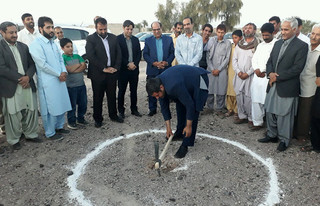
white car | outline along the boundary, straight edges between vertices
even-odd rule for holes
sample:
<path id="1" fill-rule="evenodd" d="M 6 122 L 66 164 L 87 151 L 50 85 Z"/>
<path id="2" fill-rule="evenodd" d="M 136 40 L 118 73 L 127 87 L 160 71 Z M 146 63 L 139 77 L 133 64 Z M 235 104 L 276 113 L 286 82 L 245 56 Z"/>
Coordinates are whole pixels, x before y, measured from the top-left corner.
<path id="1" fill-rule="evenodd" d="M 78 54 L 84 58 L 85 59 L 86 59 L 85 56 L 86 51 L 85 50 L 86 40 L 87 36 L 95 32 L 96 30 L 93 28 L 89 28 L 70 26 L 61 26 L 62 29 L 64 34 L 64 37 L 67 38 L 71 39 L 72 41 L 76 46 L 78 50 Z"/>

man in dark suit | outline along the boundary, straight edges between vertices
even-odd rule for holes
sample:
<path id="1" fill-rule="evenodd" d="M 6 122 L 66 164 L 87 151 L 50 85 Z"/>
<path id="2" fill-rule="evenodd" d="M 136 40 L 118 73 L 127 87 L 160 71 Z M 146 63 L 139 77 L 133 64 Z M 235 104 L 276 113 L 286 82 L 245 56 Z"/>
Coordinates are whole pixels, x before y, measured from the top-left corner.
<path id="1" fill-rule="evenodd" d="M 154 35 L 150 37 L 145 40 L 145 46 L 143 52 L 143 56 L 147 64 L 147 68 L 146 72 L 147 76 L 147 79 L 153 78 L 162 73 L 166 69 L 170 67 L 172 62 L 174 58 L 174 48 L 172 38 L 168 36 L 162 35 L 161 22 L 152 22 L 151 27 Z M 157 99 L 149 95 L 148 98 L 149 108 L 149 112 L 148 116 L 152 116 L 156 114 L 157 106 Z"/>
<path id="2" fill-rule="evenodd" d="M 138 38 L 132 35 L 132 32 L 134 27 L 134 23 L 130 20 L 126 20 L 123 24 L 123 33 L 117 36 L 121 50 L 122 55 L 121 68 L 119 73 L 118 86 L 119 89 L 118 94 L 118 110 L 121 118 L 125 118 L 124 98 L 128 83 L 130 87 L 131 113 L 136 116 L 141 117 L 142 115 L 138 112 L 137 103 L 137 90 L 139 75 L 139 63 L 141 59 L 141 53 L 140 44 Z"/>
<path id="3" fill-rule="evenodd" d="M 116 88 L 118 75 L 118 71 L 121 65 L 121 50 L 116 36 L 112 34 L 107 32 L 107 20 L 101 17 L 96 19 L 95 24 L 96 31 L 94 34 L 87 36 L 86 50 L 86 54 L 89 61 L 88 72 L 88 78 L 90 78 L 92 83 L 93 95 L 93 117 L 95 121 L 95 127 L 100 128 L 102 125 L 103 118 L 102 115 L 102 104 L 105 92 L 107 97 L 109 117 L 110 117 L 112 121 L 123 123 L 123 119 L 117 115 L 116 100 Z"/>
<path id="4" fill-rule="evenodd" d="M 278 151 L 283 151 L 287 149 L 293 130 L 294 117 L 297 111 L 298 101 L 300 86 L 300 81 L 299 77 L 305 65 L 308 51 L 308 45 L 295 36 L 298 25 L 296 18 L 289 18 L 284 20 L 281 26 L 282 40 L 277 41 L 274 46 L 267 63 L 267 75 L 269 81 L 265 103 L 267 126 L 267 134 L 265 138 L 257 140 L 262 143 L 271 142 L 277 142 L 280 138 L 280 143 L 277 148 Z"/>
<path id="5" fill-rule="evenodd" d="M 3 112 L 5 120 L 7 142 L 11 145 L 14 150 L 21 149 L 20 138 L 23 133 L 27 140 L 35 142 L 42 142 L 38 137 L 38 120 L 37 105 L 36 88 L 33 80 L 33 76 L 35 73 L 35 65 L 29 53 L 28 46 L 20 42 L 17 42 L 17 27 L 11 22 L 3 22 L 0 26 L 0 30 L 3 38 L 0 42 L 0 97 L 3 97 Z"/>
<path id="6" fill-rule="evenodd" d="M 169 105 L 171 100 L 176 102 L 177 120 L 177 125 L 176 134 L 183 136 L 183 142 L 179 149 L 174 156 L 177 158 L 184 158 L 188 151 L 188 146 L 194 146 L 195 137 L 196 133 L 199 114 L 206 102 L 208 95 L 208 74 L 209 72 L 201 68 L 187 65 L 178 65 L 168 69 L 155 78 L 149 79 L 146 86 L 148 94 L 156 99 L 160 98 L 161 111 L 165 121 L 167 131 L 166 136 L 168 137 L 172 135 L 171 122 L 171 114 Z"/>

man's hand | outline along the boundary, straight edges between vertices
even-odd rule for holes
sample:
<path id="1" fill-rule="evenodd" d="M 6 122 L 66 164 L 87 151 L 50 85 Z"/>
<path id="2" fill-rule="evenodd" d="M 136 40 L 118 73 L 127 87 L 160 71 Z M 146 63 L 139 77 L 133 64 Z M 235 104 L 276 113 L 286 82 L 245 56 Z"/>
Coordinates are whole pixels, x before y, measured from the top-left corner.
<path id="1" fill-rule="evenodd" d="M 131 70 L 135 70 L 137 68 L 133 62 L 130 62 L 128 65 L 128 69 Z"/>
<path id="2" fill-rule="evenodd" d="M 212 69 L 212 75 L 215 76 L 219 76 L 220 71 L 218 69 L 214 69 L 213 71 Z"/>
<path id="3" fill-rule="evenodd" d="M 168 62 L 164 61 L 161 61 L 160 64 L 160 68 L 163 69 L 168 66 Z"/>
<path id="4" fill-rule="evenodd" d="M 248 77 L 249 79 L 249 75 L 246 73 L 242 73 L 241 77 L 239 77 L 243 80 L 247 79 Z"/>
<path id="5" fill-rule="evenodd" d="M 67 77 L 67 73 L 66 72 L 62 72 L 59 77 L 60 82 L 65 82 Z"/>
<path id="6" fill-rule="evenodd" d="M 108 68 L 104 68 L 103 71 L 105 73 L 110 73 L 111 74 L 116 72 L 117 70 L 115 68 L 111 67 L 106 67 Z"/>
<path id="7" fill-rule="evenodd" d="M 29 83 L 30 79 L 28 76 L 22 76 L 22 77 L 18 79 L 18 83 L 24 88 L 26 88 L 30 87 Z"/>
<path id="8" fill-rule="evenodd" d="M 242 79 L 241 77 L 243 73 L 244 72 L 239 72 L 238 75 L 238 77 Z"/>
<path id="9" fill-rule="evenodd" d="M 271 88 L 273 84 L 275 81 L 276 83 L 277 78 L 279 75 L 277 73 L 271 72 L 269 75 L 269 84 Z"/>
<path id="10" fill-rule="evenodd" d="M 168 121 L 165 121 L 166 127 L 166 134 L 167 140 L 170 136 L 174 135 L 173 134 L 171 127 L 171 123 L 170 120 L 166 120 Z"/>
<path id="11" fill-rule="evenodd" d="M 190 137 L 192 133 L 192 120 L 187 120 L 187 124 L 185 128 L 183 129 L 183 133 L 185 136 L 186 137 Z"/>
<path id="12" fill-rule="evenodd" d="M 319 86 L 320 88 L 320 77 L 317 77 L 315 82 L 318 88 Z"/>

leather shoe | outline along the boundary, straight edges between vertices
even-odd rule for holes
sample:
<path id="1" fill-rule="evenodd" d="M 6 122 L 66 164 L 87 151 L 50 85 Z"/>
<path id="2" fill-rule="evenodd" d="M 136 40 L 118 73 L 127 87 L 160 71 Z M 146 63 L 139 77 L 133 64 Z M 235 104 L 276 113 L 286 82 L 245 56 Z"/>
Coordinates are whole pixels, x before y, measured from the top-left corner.
<path id="1" fill-rule="evenodd" d="M 178 150 L 174 156 L 176 158 L 184 158 L 186 155 L 188 151 L 188 147 L 186 146 L 181 145 Z"/>
<path id="2" fill-rule="evenodd" d="M 158 112 L 154 111 L 150 111 L 148 114 L 148 116 L 152 116 L 156 114 Z"/>
<path id="3" fill-rule="evenodd" d="M 119 116 L 123 119 L 125 119 L 125 114 L 121 112 L 120 111 Z"/>
<path id="4" fill-rule="evenodd" d="M 69 134 L 70 132 L 70 131 L 63 128 L 59 129 L 56 129 L 56 133 L 61 134 Z"/>
<path id="5" fill-rule="evenodd" d="M 26 141 L 34 142 L 35 143 L 39 143 L 43 142 L 42 139 L 41 139 L 38 137 L 34 138 L 27 138 Z"/>
<path id="6" fill-rule="evenodd" d="M 277 150 L 281 152 L 286 150 L 287 148 L 286 144 L 284 142 L 280 142 L 277 148 Z"/>
<path id="7" fill-rule="evenodd" d="M 102 126 L 102 122 L 97 122 L 96 120 L 95 125 L 96 128 L 100 128 Z"/>
<path id="8" fill-rule="evenodd" d="M 267 135 L 265 136 L 267 137 L 260 139 L 258 139 L 258 142 L 263 143 L 270 143 L 268 142 L 277 143 L 278 141 L 278 137 L 276 137 L 272 138 Z"/>
<path id="9" fill-rule="evenodd" d="M 12 145 L 12 149 L 15 150 L 20 150 L 22 147 L 20 143 L 20 142 L 15 143 L 17 144 Z"/>
<path id="10" fill-rule="evenodd" d="M 136 110 L 135 110 L 131 112 L 131 114 L 138 117 L 142 117 L 142 115 Z"/>
<path id="11" fill-rule="evenodd" d="M 117 116 L 113 118 L 110 119 L 115 122 L 122 123 L 124 122 L 123 118 L 122 118 L 118 116 Z"/>

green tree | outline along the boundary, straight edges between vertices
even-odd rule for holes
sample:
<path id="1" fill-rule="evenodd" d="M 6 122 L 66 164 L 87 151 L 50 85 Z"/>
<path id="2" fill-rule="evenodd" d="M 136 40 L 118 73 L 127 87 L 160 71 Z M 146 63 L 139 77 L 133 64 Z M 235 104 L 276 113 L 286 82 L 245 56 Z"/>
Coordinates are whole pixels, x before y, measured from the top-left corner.
<path id="1" fill-rule="evenodd" d="M 197 31 L 200 29 L 199 26 L 211 22 L 212 18 L 213 18 L 212 14 L 213 14 L 211 10 L 210 12 L 211 5 L 210 0 L 192 0 L 188 3 L 183 3 L 181 7 L 181 11 L 180 20 L 181 20 L 186 17 L 190 17 L 193 19 L 194 25 L 194 30 Z"/>
<path id="2" fill-rule="evenodd" d="M 145 20 L 144 19 L 141 23 L 141 26 L 142 24 L 145 29 L 148 25 L 148 22 Z"/>
<path id="3" fill-rule="evenodd" d="M 135 29 L 136 27 L 139 31 L 140 33 L 142 26 L 142 24 L 140 23 L 136 24 L 135 25 Z"/>
<path id="4" fill-rule="evenodd" d="M 301 33 L 302 31 L 302 33 L 307 35 L 307 34 L 311 32 L 312 30 L 313 25 L 317 24 L 315 23 L 317 22 L 313 22 L 309 20 L 303 20 L 302 27 L 303 25 L 302 29 Z"/>
<path id="5" fill-rule="evenodd" d="M 179 13 L 177 8 L 179 4 L 174 2 L 171 0 L 167 0 L 165 5 L 161 4 L 158 5 L 158 9 L 155 13 L 155 15 L 158 19 L 161 22 L 163 31 L 170 31 L 175 22 L 178 20 Z"/>
<path id="6" fill-rule="evenodd" d="M 227 30 L 232 31 L 235 25 L 239 24 L 241 15 L 240 10 L 243 5 L 242 1 L 240 0 L 214 0 L 211 5 L 211 8 L 210 8 L 213 12 L 213 16 L 215 20 L 219 19 L 220 20 L 226 25 L 227 29 Z"/>

